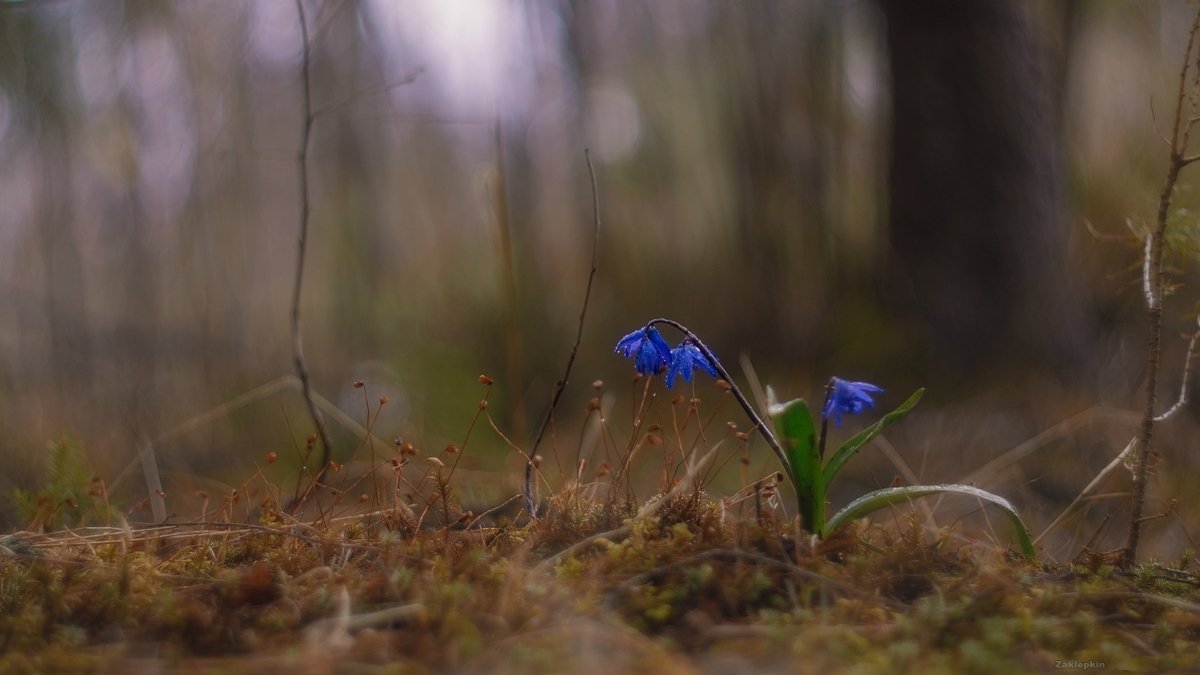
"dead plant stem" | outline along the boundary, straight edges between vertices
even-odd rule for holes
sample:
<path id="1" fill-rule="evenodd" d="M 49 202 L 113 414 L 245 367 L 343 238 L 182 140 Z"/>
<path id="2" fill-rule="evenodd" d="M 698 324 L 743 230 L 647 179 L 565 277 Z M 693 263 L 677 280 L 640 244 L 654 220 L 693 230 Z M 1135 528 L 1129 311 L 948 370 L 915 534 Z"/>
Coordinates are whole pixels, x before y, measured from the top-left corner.
<path id="1" fill-rule="evenodd" d="M 309 182 L 307 161 L 314 118 L 311 102 L 310 48 L 307 21 L 302 0 L 295 0 L 300 23 L 302 44 L 302 85 L 303 89 L 302 108 L 303 125 L 299 152 L 296 159 L 299 183 L 299 226 L 298 253 L 292 297 L 291 322 L 294 364 L 302 386 L 301 390 L 322 445 L 321 464 L 303 496 L 291 505 L 292 510 L 299 508 L 325 473 L 332 457 L 332 444 L 325 426 L 323 416 L 312 395 L 309 373 L 304 355 L 300 306 L 307 247 L 310 210 Z"/>
<path id="2" fill-rule="evenodd" d="M 590 179 L 593 202 L 593 245 L 590 269 L 578 322 L 576 338 L 568 357 L 562 378 L 556 382 L 552 399 L 540 426 L 528 456 L 525 472 L 524 491 L 527 511 L 532 519 L 537 517 L 536 504 L 533 493 L 534 458 L 553 417 L 556 408 L 567 383 L 582 340 L 583 331 L 591 293 L 598 266 L 598 252 L 601 223 L 600 208 L 596 176 L 589 149 L 585 149 L 584 153 Z"/>
<path id="3" fill-rule="evenodd" d="M 1161 360 L 1162 306 L 1164 287 L 1163 260 L 1164 239 L 1174 190 L 1182 169 L 1195 159 L 1186 155 L 1191 130 L 1196 121 L 1197 98 L 1200 93 L 1200 81 L 1193 80 L 1189 89 L 1189 75 L 1197 32 L 1200 27 L 1200 9 L 1193 20 L 1188 38 L 1187 48 L 1180 74 L 1170 146 L 1168 170 L 1160 196 L 1155 224 L 1150 234 L 1144 265 L 1148 268 L 1147 301 L 1147 342 L 1146 397 L 1135 450 L 1132 504 L 1127 538 L 1119 558 L 1121 566 L 1128 568 L 1136 561 L 1145 504 L 1148 460 L 1151 454 L 1157 402 L 1156 391 Z M 1192 75 L 1200 79 L 1200 66 Z M 1188 111 L 1186 118 L 1183 111 L 1186 104 Z"/>

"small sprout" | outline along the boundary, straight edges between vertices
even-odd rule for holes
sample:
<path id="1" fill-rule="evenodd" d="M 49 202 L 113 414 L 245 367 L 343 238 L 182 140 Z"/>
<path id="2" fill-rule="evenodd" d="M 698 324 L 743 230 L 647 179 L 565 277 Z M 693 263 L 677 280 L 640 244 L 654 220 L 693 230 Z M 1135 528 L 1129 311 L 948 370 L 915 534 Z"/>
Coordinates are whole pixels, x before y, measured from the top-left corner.
<path id="1" fill-rule="evenodd" d="M 737 429 L 737 425 L 735 422 L 731 421 L 727 421 L 726 424 L 727 428 L 731 431 L 735 431 Z"/>
<path id="2" fill-rule="evenodd" d="M 335 472 L 340 472 L 343 466 L 342 463 L 332 459 L 329 463 L 329 467 Z"/>
<path id="3" fill-rule="evenodd" d="M 359 498 L 359 502 L 364 504 L 368 502 L 369 500 L 369 495 L 365 493 L 361 493 Z"/>
<path id="4" fill-rule="evenodd" d="M 543 457 L 539 454 L 533 457 L 531 461 L 535 469 L 540 469 L 543 459 Z"/>
<path id="5" fill-rule="evenodd" d="M 427 457 L 425 461 L 429 464 L 440 468 L 444 468 L 445 464 L 442 460 L 436 457 L 431 456 Z"/>
<path id="6" fill-rule="evenodd" d="M 487 386 L 491 386 L 494 382 L 492 378 L 485 374 L 481 374 L 478 379 L 480 384 Z"/>
<path id="7" fill-rule="evenodd" d="M 317 434 L 309 434 L 306 439 L 306 443 L 311 447 L 316 443 L 317 438 Z"/>
<path id="8" fill-rule="evenodd" d="M 598 391 L 603 388 L 604 382 L 598 379 L 592 383 L 593 388 Z"/>
<path id="9" fill-rule="evenodd" d="M 727 381 L 723 379 L 717 379 L 714 384 L 719 388 L 726 391 L 732 391 L 732 385 Z"/>
<path id="10" fill-rule="evenodd" d="M 272 464 L 277 460 L 278 456 L 276 452 L 272 451 L 268 452 L 265 459 L 267 464 Z"/>
<path id="11" fill-rule="evenodd" d="M 378 400 L 380 405 L 387 405 L 390 401 L 390 397 L 386 395 L 381 395 Z"/>
<path id="12" fill-rule="evenodd" d="M 738 440 L 744 442 L 748 440 L 748 434 L 745 432 L 738 432 L 734 435 Z"/>
<path id="13" fill-rule="evenodd" d="M 164 497 L 167 495 L 164 491 L 160 489 L 155 489 L 155 494 L 160 497 Z"/>
<path id="14" fill-rule="evenodd" d="M 592 397 L 588 403 L 587 408 L 587 412 L 591 412 L 600 409 L 601 405 L 599 397 Z"/>
<path id="15" fill-rule="evenodd" d="M 453 444 L 449 444 L 445 447 L 444 452 L 448 454 L 456 454 L 460 452 L 459 448 Z"/>
<path id="16" fill-rule="evenodd" d="M 482 410 L 486 410 L 488 407 L 488 402 L 485 398 L 485 400 L 481 400 L 479 404 L 479 409 Z"/>
<path id="17" fill-rule="evenodd" d="M 672 405 L 677 405 L 685 401 L 686 400 L 684 396 L 682 395 L 677 395 L 672 401 Z"/>
<path id="18" fill-rule="evenodd" d="M 635 375 L 632 381 L 635 384 L 641 381 L 643 377 L 644 376 L 640 373 L 635 373 Z"/>
<path id="19" fill-rule="evenodd" d="M 361 380 L 355 380 L 352 385 L 354 389 L 360 389 L 364 387 L 364 382 Z"/>
<path id="20" fill-rule="evenodd" d="M 692 398 L 689 403 L 691 407 L 695 408 L 699 407 L 701 403 L 701 399 L 697 398 Z"/>

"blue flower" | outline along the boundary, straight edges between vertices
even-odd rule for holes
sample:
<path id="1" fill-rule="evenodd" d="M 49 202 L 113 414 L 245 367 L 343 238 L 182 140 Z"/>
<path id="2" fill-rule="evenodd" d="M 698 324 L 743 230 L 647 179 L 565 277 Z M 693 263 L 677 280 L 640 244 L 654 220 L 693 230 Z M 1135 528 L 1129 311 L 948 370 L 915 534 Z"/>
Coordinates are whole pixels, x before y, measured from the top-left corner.
<path id="1" fill-rule="evenodd" d="M 682 376 L 685 381 L 692 382 L 694 368 L 699 368 L 716 378 L 718 374 L 715 366 L 698 347 L 690 342 L 685 342 L 671 350 L 669 363 L 666 376 L 666 384 L 668 388 L 672 388 L 677 374 Z"/>
<path id="2" fill-rule="evenodd" d="M 832 391 L 828 396 L 823 411 L 823 418 L 828 419 L 832 413 L 836 425 L 841 425 L 841 414 L 861 414 L 865 409 L 874 408 L 874 401 L 870 395 L 885 392 L 881 387 L 865 382 L 853 382 L 834 377 L 831 382 Z"/>
<path id="3" fill-rule="evenodd" d="M 671 349 L 657 329 L 652 326 L 647 326 L 639 329 L 625 336 L 617 343 L 615 351 L 625 357 L 635 357 L 635 368 L 637 372 L 648 375 L 655 374 L 667 366 L 671 358 Z"/>

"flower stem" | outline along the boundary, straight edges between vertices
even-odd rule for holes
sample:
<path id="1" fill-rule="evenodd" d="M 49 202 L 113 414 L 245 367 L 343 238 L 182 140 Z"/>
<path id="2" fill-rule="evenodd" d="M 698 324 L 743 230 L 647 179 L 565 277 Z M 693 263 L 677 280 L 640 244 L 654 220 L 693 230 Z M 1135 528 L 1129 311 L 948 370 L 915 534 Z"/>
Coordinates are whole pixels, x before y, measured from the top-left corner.
<path id="1" fill-rule="evenodd" d="M 819 457 L 822 463 L 824 457 L 828 424 L 828 416 L 823 413 L 828 406 L 834 391 L 834 378 L 831 378 L 825 389 L 825 399 L 822 406 L 822 418 L 818 441 L 818 447 Z"/>
<path id="2" fill-rule="evenodd" d="M 721 378 L 729 384 L 732 393 L 739 404 L 769 445 L 786 471 L 791 472 L 791 464 L 779 441 L 736 384 L 731 376 L 716 356 L 697 335 L 685 326 L 674 320 L 665 318 L 655 318 L 646 324 L 647 329 L 657 324 L 662 324 L 672 326 L 686 336 L 714 366 Z"/>

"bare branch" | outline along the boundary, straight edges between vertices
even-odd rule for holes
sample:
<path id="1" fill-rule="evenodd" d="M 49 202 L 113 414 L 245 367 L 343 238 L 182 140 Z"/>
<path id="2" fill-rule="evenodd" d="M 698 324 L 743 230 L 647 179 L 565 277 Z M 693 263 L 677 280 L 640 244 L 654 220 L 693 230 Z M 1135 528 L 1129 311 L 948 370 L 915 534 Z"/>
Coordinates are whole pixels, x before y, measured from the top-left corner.
<path id="1" fill-rule="evenodd" d="M 345 107 L 363 97 L 385 93 L 397 88 L 411 84 L 416 81 L 423 72 L 424 68 L 416 68 L 403 76 L 365 87 L 356 91 L 339 101 L 331 103 L 315 109 L 311 114 L 315 118 L 330 113 Z"/>
<path id="2" fill-rule="evenodd" d="M 533 458 L 553 417 L 554 411 L 567 384 L 582 338 L 584 324 L 594 280 L 598 267 L 598 252 L 601 223 L 600 206 L 596 177 L 589 150 L 585 149 L 584 153 L 590 179 L 593 201 L 593 244 L 591 265 L 578 323 L 577 334 L 566 364 L 563 376 L 556 384 L 551 402 L 530 450 L 526 468 L 524 490 L 527 510 L 531 518 L 536 518 L 536 504 L 533 498 L 532 482 L 533 468 Z"/>
<path id="3" fill-rule="evenodd" d="M 1193 359 L 1197 342 L 1200 337 L 1200 330 L 1199 330 L 1191 336 L 1185 358 L 1185 362 L 1183 368 L 1183 375 L 1180 394 L 1178 400 L 1173 406 L 1163 413 L 1155 417 L 1155 422 L 1161 422 L 1170 418 L 1179 412 L 1188 402 L 1188 393 L 1191 364 Z"/>
<path id="4" fill-rule="evenodd" d="M 303 350 L 301 315 L 300 306 L 310 212 L 308 170 L 307 161 L 314 118 L 311 101 L 310 47 L 307 21 L 302 0 L 295 0 L 301 29 L 302 49 L 302 74 L 303 92 L 302 109 L 303 125 L 297 162 L 299 185 L 299 226 L 298 253 L 292 297 L 291 322 L 294 364 L 302 386 L 302 393 L 322 444 L 321 465 L 306 491 L 290 504 L 289 511 L 299 507 L 322 478 L 332 457 L 332 445 L 320 409 L 316 404 L 312 394 L 309 374 Z"/>
<path id="5" fill-rule="evenodd" d="M 1150 97 L 1150 110 L 1156 133 L 1163 142 L 1169 148 L 1173 148 L 1171 141 L 1163 134 L 1156 115 L 1153 97 Z"/>
<path id="6" fill-rule="evenodd" d="M 1184 157 L 1200 96 L 1200 63 L 1195 69 L 1189 90 L 1188 85 L 1197 33 L 1200 29 L 1200 9 L 1197 9 L 1191 26 L 1179 78 L 1168 168 L 1160 195 L 1155 226 L 1147 236 L 1143 264 L 1143 284 L 1147 302 L 1147 341 L 1146 394 L 1141 422 L 1132 463 L 1134 482 L 1128 533 L 1125 545 L 1120 551 L 1120 566 L 1130 568 L 1136 561 L 1145 504 L 1148 462 L 1152 449 L 1153 430 L 1156 422 L 1157 388 L 1161 359 L 1162 309 L 1161 302 L 1165 280 L 1163 261 L 1164 240 L 1173 193 L 1181 171 L 1188 163 Z M 1186 119 L 1184 115 L 1185 104 L 1188 109 Z"/>

